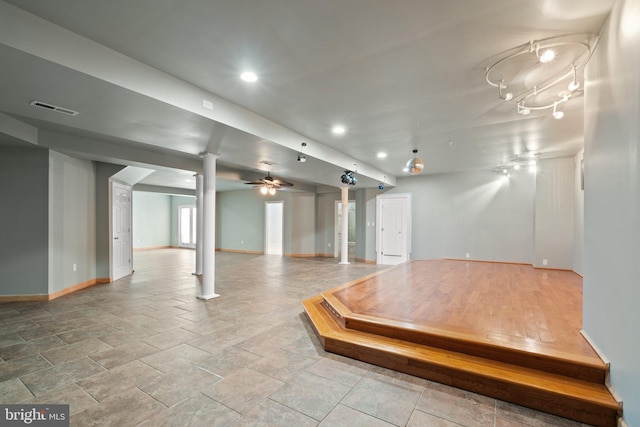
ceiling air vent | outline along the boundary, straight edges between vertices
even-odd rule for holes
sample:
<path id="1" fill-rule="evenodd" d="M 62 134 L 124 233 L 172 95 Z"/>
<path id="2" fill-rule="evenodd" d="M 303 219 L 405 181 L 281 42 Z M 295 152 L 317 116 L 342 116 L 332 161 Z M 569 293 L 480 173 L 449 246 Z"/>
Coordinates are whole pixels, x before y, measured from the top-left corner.
<path id="1" fill-rule="evenodd" d="M 75 116 L 79 114 L 79 112 L 73 110 L 43 102 L 34 100 L 30 104 L 32 106 L 45 109 L 72 116 Z"/>

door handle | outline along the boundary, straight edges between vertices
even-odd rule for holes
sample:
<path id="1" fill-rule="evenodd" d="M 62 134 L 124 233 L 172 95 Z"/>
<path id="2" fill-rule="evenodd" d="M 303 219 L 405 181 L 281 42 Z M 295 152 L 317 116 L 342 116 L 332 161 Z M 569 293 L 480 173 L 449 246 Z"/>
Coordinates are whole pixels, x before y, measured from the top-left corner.
<path id="1" fill-rule="evenodd" d="M 114 237 L 114 240 L 118 240 L 119 238 L 118 237 Z"/>

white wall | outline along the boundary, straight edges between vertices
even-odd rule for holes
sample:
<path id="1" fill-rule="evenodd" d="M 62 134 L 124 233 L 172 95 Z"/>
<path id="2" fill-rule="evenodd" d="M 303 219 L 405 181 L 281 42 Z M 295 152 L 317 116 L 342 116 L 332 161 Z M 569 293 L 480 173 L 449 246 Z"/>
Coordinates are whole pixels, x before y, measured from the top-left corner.
<path id="1" fill-rule="evenodd" d="M 463 258 L 469 253 L 470 259 L 494 261 L 533 263 L 534 197 L 534 174 L 527 171 L 521 171 L 508 178 L 489 171 L 463 173 L 426 175 L 414 177 L 399 178 L 392 193 L 412 193 L 412 259 Z"/>
<path id="2" fill-rule="evenodd" d="M 96 203 L 94 166 L 92 162 L 74 158 L 49 150 L 49 245 L 48 292 L 52 293 L 96 278 L 96 234 L 95 209 Z"/>
<path id="3" fill-rule="evenodd" d="M 574 158 L 574 164 L 575 168 L 574 179 L 574 233 L 573 256 L 573 270 L 583 276 L 584 274 L 584 191 L 582 187 L 582 162 L 584 154 L 584 148 Z"/>
<path id="4" fill-rule="evenodd" d="M 133 248 L 143 248 L 165 246 L 170 246 L 171 216 L 171 200 L 169 195 L 156 193 L 134 191 L 132 198 L 132 228 Z"/>
<path id="5" fill-rule="evenodd" d="M 611 380 L 613 387 L 624 402 L 624 417 L 629 426 L 640 426 L 640 261 L 640 8 L 640 0 L 618 0 L 602 32 L 600 42 L 586 69 L 585 108 L 584 271 L 584 329 L 611 364 Z"/>

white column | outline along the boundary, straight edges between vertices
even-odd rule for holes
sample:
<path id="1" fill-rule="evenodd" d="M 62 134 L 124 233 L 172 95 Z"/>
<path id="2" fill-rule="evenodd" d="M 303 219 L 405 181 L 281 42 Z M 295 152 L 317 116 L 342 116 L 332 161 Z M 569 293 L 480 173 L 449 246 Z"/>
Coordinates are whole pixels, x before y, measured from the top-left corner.
<path id="1" fill-rule="evenodd" d="M 202 254 L 203 258 L 202 267 L 202 294 L 197 296 L 197 298 L 206 300 L 218 297 L 220 295 L 215 294 L 215 225 L 216 195 L 216 160 L 219 156 L 216 154 L 206 153 L 203 155 L 204 161 L 203 194 L 203 225 Z"/>
<path id="2" fill-rule="evenodd" d="M 195 174 L 196 184 L 196 256 L 195 275 L 202 275 L 203 245 L 203 225 L 204 221 L 203 208 L 203 174 Z"/>
<path id="3" fill-rule="evenodd" d="M 341 260 L 340 264 L 349 264 L 348 257 L 348 186 L 341 187 L 341 191 L 342 201 L 341 199 L 342 207 L 341 240 Z"/>

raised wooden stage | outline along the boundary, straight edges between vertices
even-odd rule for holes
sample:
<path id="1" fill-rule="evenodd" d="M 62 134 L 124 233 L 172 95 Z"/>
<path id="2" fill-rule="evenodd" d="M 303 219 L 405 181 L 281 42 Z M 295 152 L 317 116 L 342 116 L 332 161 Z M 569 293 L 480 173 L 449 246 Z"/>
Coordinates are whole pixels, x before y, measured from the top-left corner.
<path id="1" fill-rule="evenodd" d="M 616 426 L 622 408 L 605 387 L 609 367 L 600 359 L 580 333 L 582 325 L 582 279 L 573 272 L 535 269 L 529 265 L 443 260 L 430 260 L 405 263 L 332 289 L 304 302 L 305 310 L 325 350 L 514 403 L 597 426 Z"/>

